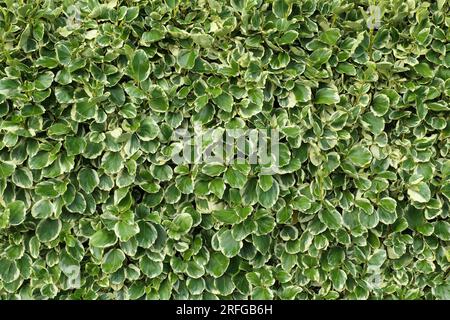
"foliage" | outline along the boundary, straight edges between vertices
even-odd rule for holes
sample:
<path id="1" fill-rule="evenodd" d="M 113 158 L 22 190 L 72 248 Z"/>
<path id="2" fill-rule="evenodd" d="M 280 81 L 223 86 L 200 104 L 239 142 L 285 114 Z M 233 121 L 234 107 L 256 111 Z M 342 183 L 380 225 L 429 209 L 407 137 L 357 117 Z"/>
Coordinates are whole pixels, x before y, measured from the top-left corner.
<path id="1" fill-rule="evenodd" d="M 0 297 L 4 299 L 376 299 L 450 299 L 449 269 L 450 263 L 450 107 L 450 18 L 448 1 L 386 0 L 377 2 L 337 0 L 123 0 L 55 0 L 25 1 L 1 0 L 0 5 Z M 211 128 L 275 128 L 280 130 L 281 169 L 273 175 L 263 175 L 261 165 L 175 164 L 171 158 L 178 145 L 174 138 L 175 129 L 196 127 Z M 370 4 L 380 7 L 379 25 L 368 23 Z"/>

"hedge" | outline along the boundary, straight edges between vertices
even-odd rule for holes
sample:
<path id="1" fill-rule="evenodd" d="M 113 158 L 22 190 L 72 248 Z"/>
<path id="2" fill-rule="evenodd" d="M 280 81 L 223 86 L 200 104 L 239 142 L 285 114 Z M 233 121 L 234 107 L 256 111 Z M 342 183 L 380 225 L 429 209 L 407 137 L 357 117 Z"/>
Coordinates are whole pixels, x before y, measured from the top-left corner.
<path id="1" fill-rule="evenodd" d="M 41 0 L 31 1 L 1 0 L 0 9 L 0 299 L 450 299 L 450 111 L 450 18 L 448 1 L 384 0 L 142 0 Z M 202 153 L 226 137 L 236 138 L 250 130 L 267 133 L 263 141 L 277 142 L 277 167 L 268 173 L 266 163 L 240 163 L 227 154 L 223 162 L 175 161 L 174 155 L 186 146 Z M 178 139 L 181 131 L 195 136 L 207 132 L 200 145 Z M 249 139 L 242 153 L 262 155 Z M 268 135 L 269 130 L 279 134 L 276 141 Z"/>

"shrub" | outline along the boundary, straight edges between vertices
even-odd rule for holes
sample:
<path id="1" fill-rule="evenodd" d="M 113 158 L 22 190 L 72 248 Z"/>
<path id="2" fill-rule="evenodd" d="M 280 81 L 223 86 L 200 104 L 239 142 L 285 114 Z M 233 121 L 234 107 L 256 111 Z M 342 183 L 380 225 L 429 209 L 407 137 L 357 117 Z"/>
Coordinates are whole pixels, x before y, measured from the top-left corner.
<path id="1" fill-rule="evenodd" d="M 0 6 L 0 298 L 4 299 L 344 299 L 449 299 L 450 126 L 449 122 L 450 68 L 449 1 L 382 0 L 377 2 L 336 0 L 191 0 L 109 1 L 87 0 L 24 1 L 2 0 Z M 263 163 L 258 143 L 242 134 L 253 130 L 271 143 L 268 163 Z M 181 158 L 176 156 L 183 148 L 217 156 Z M 224 155 L 218 147 L 224 138 L 245 138 L 243 146 L 228 143 Z M 247 156 L 257 155 L 259 161 L 240 163 L 233 157 L 236 150 Z M 181 133 L 202 137 L 202 143 L 180 138 Z"/>

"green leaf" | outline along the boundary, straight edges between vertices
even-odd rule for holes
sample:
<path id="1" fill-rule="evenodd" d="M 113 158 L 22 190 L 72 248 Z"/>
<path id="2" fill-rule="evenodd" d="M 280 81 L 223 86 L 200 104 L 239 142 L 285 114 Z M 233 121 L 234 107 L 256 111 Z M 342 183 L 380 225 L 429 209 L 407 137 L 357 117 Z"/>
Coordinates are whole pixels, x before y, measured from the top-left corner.
<path id="1" fill-rule="evenodd" d="M 214 280 L 214 285 L 220 295 L 227 296 L 228 296 L 233 293 L 233 292 L 235 288 L 230 276 L 229 275 L 225 275 L 217 279 L 216 277 Z"/>
<path id="2" fill-rule="evenodd" d="M 259 80 L 261 76 L 262 70 L 258 63 L 254 62 L 251 62 L 248 67 L 244 75 L 244 78 L 245 80 L 250 82 L 255 81 L 259 81 Z"/>
<path id="3" fill-rule="evenodd" d="M 102 265 L 102 270 L 106 273 L 113 273 L 120 269 L 122 267 L 123 263 L 125 260 L 125 255 L 121 250 L 117 249 L 113 249 L 108 252 L 108 254 L 107 252 L 103 258 Z"/>
<path id="4" fill-rule="evenodd" d="M 109 247 L 113 245 L 117 242 L 117 238 L 114 232 L 103 229 L 96 231 L 92 236 L 91 236 L 89 244 L 91 247 L 100 248 L 105 248 Z"/>
<path id="5" fill-rule="evenodd" d="M 197 54 L 194 50 L 190 49 L 181 49 L 178 54 L 177 57 L 177 62 L 180 67 L 181 68 L 190 70 L 194 67 L 196 59 L 197 59 Z"/>
<path id="6" fill-rule="evenodd" d="M 56 50 L 56 56 L 58 60 L 62 65 L 66 65 L 66 66 L 70 64 L 72 60 L 71 59 L 71 53 L 69 49 L 65 44 L 59 43 L 55 46 Z"/>
<path id="7" fill-rule="evenodd" d="M 382 133 L 384 129 L 385 123 L 383 118 L 375 116 L 375 114 L 371 112 L 367 112 L 362 116 L 362 120 L 363 126 L 368 128 L 367 129 L 374 135 L 378 135 Z"/>
<path id="8" fill-rule="evenodd" d="M 173 175 L 173 171 L 171 167 L 168 165 L 158 165 L 152 164 L 150 168 L 150 171 L 153 177 L 158 180 L 163 181 L 167 181 L 171 180 Z"/>
<path id="9" fill-rule="evenodd" d="M 275 0 L 272 5 L 272 10 L 275 15 L 279 18 L 287 18 L 289 15 L 291 11 L 291 7 L 287 1 L 288 0 Z"/>
<path id="10" fill-rule="evenodd" d="M 30 170 L 31 169 L 41 169 L 45 167 L 49 164 L 49 159 L 50 155 L 48 152 L 44 151 L 39 151 L 32 157 L 28 160 Z M 1 173 L 1 163 L 0 165 L 0 175 Z"/>
<path id="11" fill-rule="evenodd" d="M 342 62 L 337 65 L 336 70 L 338 73 L 350 75 L 351 76 L 355 76 L 356 74 L 356 67 L 351 64 L 347 62 Z"/>
<path id="12" fill-rule="evenodd" d="M 205 271 L 204 267 L 200 264 L 194 261 L 189 261 L 187 264 L 186 273 L 188 276 L 194 279 L 198 279 L 202 277 L 205 273 Z"/>
<path id="13" fill-rule="evenodd" d="M 293 199 L 292 206 L 295 209 L 300 211 L 304 211 L 308 210 L 311 206 L 311 202 L 313 201 L 307 197 L 302 195 Z"/>
<path id="14" fill-rule="evenodd" d="M 119 172 L 123 168 L 124 164 L 121 154 L 118 152 L 108 152 L 103 156 L 102 161 L 101 167 L 104 169 L 107 174 L 114 174 Z"/>
<path id="15" fill-rule="evenodd" d="M 206 267 L 207 272 L 213 276 L 213 277 L 218 278 L 222 276 L 226 271 L 230 263 L 230 259 L 221 253 L 219 252 L 215 252 L 211 253 L 209 261 Z"/>
<path id="16" fill-rule="evenodd" d="M 165 112 L 168 110 L 169 106 L 168 98 L 166 94 L 161 87 L 160 87 L 156 85 L 152 85 L 148 90 L 149 94 L 149 98 L 148 102 L 150 107 L 153 111 L 160 112 Z"/>
<path id="17" fill-rule="evenodd" d="M 306 0 L 98 1 L 6 1 L 0 7 L 0 300 L 42 299 L 243 300 L 253 299 L 286 300 L 388 299 L 427 300 L 449 298 L 450 229 L 449 216 L 450 186 L 450 103 L 450 62 L 448 0 L 395 2 Z"/>
<path id="18" fill-rule="evenodd" d="M 208 187 L 211 192 L 220 199 L 222 200 L 225 189 L 225 184 L 222 178 L 216 178 L 209 182 Z"/>
<path id="19" fill-rule="evenodd" d="M 226 169 L 226 167 L 221 164 L 216 164 L 210 163 L 212 164 L 205 164 L 202 168 L 202 173 L 212 177 L 217 176 L 223 173 Z"/>
<path id="20" fill-rule="evenodd" d="M 436 221 L 434 225 L 434 234 L 440 239 L 444 241 L 450 241 L 450 223 L 449 223 L 446 221 Z"/>
<path id="21" fill-rule="evenodd" d="M 45 182 L 41 182 L 36 185 L 35 190 L 36 194 L 37 194 L 42 197 L 47 197 L 52 198 L 57 197 L 61 192 L 62 194 L 63 190 L 58 190 L 57 186 L 53 182 L 47 181 L 43 181 Z"/>
<path id="22" fill-rule="evenodd" d="M 378 268 L 382 266 L 382 265 L 385 261 L 387 257 L 386 251 L 382 249 L 377 249 L 370 257 L 369 255 L 368 263 L 369 267 L 374 268 Z"/>
<path id="23" fill-rule="evenodd" d="M 20 84 L 21 85 L 19 81 L 14 79 L 9 79 L 5 78 L 0 80 L 0 93 L 8 93 L 8 91 L 12 90 L 16 90 L 20 88 Z"/>
<path id="24" fill-rule="evenodd" d="M 328 258 L 328 262 L 331 266 L 335 267 L 340 265 L 344 262 L 345 258 L 345 252 L 342 248 L 338 247 L 335 247 L 329 250 L 327 258 Z"/>
<path id="25" fill-rule="evenodd" d="M 232 188 L 236 188 L 238 189 L 243 188 L 247 180 L 246 176 L 239 171 L 229 167 L 225 173 L 224 175 L 224 179 L 225 183 L 229 184 Z"/>
<path id="26" fill-rule="evenodd" d="M 294 30 L 290 30 L 286 32 L 281 36 L 281 37 L 277 39 L 278 44 L 280 45 L 284 45 L 293 43 L 297 38 L 298 36 L 298 32 Z"/>
<path id="27" fill-rule="evenodd" d="M 433 292 L 437 299 L 442 300 L 449 300 L 450 298 L 450 285 L 447 281 L 446 283 L 441 284 L 432 289 Z"/>
<path id="28" fill-rule="evenodd" d="M 319 218 L 321 222 L 325 224 L 328 228 L 333 230 L 338 229 L 342 226 L 343 222 L 343 220 L 341 214 L 336 210 L 335 210 L 324 209 L 319 212 Z"/>
<path id="29" fill-rule="evenodd" d="M 158 126 L 154 120 L 150 117 L 146 117 L 141 121 L 140 126 L 136 133 L 137 133 L 138 137 L 143 141 L 149 141 L 155 139 L 158 135 L 160 131 Z"/>
<path id="30" fill-rule="evenodd" d="M 339 102 L 339 97 L 337 93 L 334 88 L 323 88 L 319 89 L 316 95 L 316 103 L 321 104 L 333 104 Z M 328 61 L 332 55 L 332 50 L 328 48 L 318 48 L 312 52 L 309 58 L 311 62 L 315 67 L 319 67 L 324 64 L 328 62 Z"/>
<path id="31" fill-rule="evenodd" d="M 174 218 L 176 219 L 173 219 L 173 223 L 176 227 L 176 233 L 180 235 L 186 234 L 191 228 L 193 224 L 193 219 L 191 215 L 187 213 L 181 213 Z"/>
<path id="32" fill-rule="evenodd" d="M 340 30 L 337 28 L 331 28 L 325 31 L 320 34 L 319 40 L 329 45 L 334 45 L 340 37 L 341 35 Z"/>
<path id="33" fill-rule="evenodd" d="M 220 222 L 227 224 L 234 224 L 239 222 L 240 218 L 235 209 L 223 209 L 221 210 L 217 210 L 212 212 L 212 216 L 217 220 Z"/>
<path id="34" fill-rule="evenodd" d="M 46 219 L 40 221 L 36 228 L 36 235 L 39 241 L 42 242 L 49 242 L 55 240 L 59 235 L 61 231 L 62 225 L 61 221 L 57 219 Z"/>
<path id="35" fill-rule="evenodd" d="M 431 198 L 431 192 L 428 185 L 424 182 L 420 182 L 417 184 L 413 185 L 408 188 L 407 193 L 411 200 L 421 203 L 427 203 Z"/>
<path id="36" fill-rule="evenodd" d="M 128 7 L 126 12 L 125 19 L 126 22 L 130 22 L 134 20 L 138 17 L 139 13 L 139 7 Z"/>
<path id="37" fill-rule="evenodd" d="M 118 85 L 110 89 L 111 96 L 110 97 L 111 101 L 115 104 L 119 106 L 121 106 L 125 103 L 126 99 L 124 91 L 121 86 Z"/>
<path id="38" fill-rule="evenodd" d="M 4 162 L 0 160 L 0 178 L 6 178 L 13 174 L 15 170 L 16 166 L 13 164 L 12 163 Z"/>
<path id="39" fill-rule="evenodd" d="M 389 212 L 395 212 L 397 204 L 395 200 L 389 197 L 385 197 L 379 200 L 381 201 L 379 203 L 380 207 Z"/>
<path id="40" fill-rule="evenodd" d="M 11 283 L 16 280 L 20 277 L 20 271 L 17 266 L 17 262 L 10 260 L 6 258 L 0 258 L 0 279 L 5 283 Z"/>
<path id="41" fill-rule="evenodd" d="M 147 79 L 150 73 L 150 68 L 149 59 L 145 51 L 141 49 L 137 49 L 134 53 L 132 57 L 130 67 L 130 71 L 131 75 L 136 81 L 141 82 Z"/>
<path id="42" fill-rule="evenodd" d="M 388 112 L 389 108 L 389 99 L 386 95 L 382 94 L 377 94 L 374 98 L 371 109 L 376 116 L 382 116 Z"/>
<path id="43" fill-rule="evenodd" d="M 8 204 L 7 208 L 9 212 L 9 224 L 15 226 L 15 225 L 19 225 L 25 220 L 26 214 L 26 210 L 25 203 L 20 200 L 16 200 L 9 203 Z"/>
<path id="44" fill-rule="evenodd" d="M 271 290 L 271 289 L 264 287 L 257 287 L 253 289 L 252 296 L 252 300 L 272 300 L 273 298 L 273 294 Z"/>
<path id="45" fill-rule="evenodd" d="M 293 90 L 295 97 L 298 102 L 307 102 L 311 100 L 311 88 L 303 84 L 297 83 L 296 83 Z"/>
<path id="46" fill-rule="evenodd" d="M 251 179 L 246 182 L 245 186 L 241 190 L 242 201 L 244 205 L 252 205 L 257 203 L 258 201 L 257 184 L 258 180 L 256 179 Z"/>
<path id="47" fill-rule="evenodd" d="M 71 205 L 66 206 L 67 210 L 74 213 L 84 213 L 86 209 L 86 205 L 87 207 L 85 196 L 84 197 L 81 193 L 77 192 L 74 199 L 70 204 Z"/>
<path id="48" fill-rule="evenodd" d="M 157 277 L 162 273 L 163 269 L 163 265 L 161 261 L 155 261 L 151 259 L 146 255 L 145 255 L 140 259 L 139 264 L 139 268 L 147 277 L 151 279 Z"/>
<path id="49" fill-rule="evenodd" d="M 318 104 L 332 105 L 337 103 L 340 101 L 340 97 L 336 88 L 322 88 L 317 91 L 315 97 L 315 103 Z"/>
<path id="50" fill-rule="evenodd" d="M 259 177 L 258 184 L 259 186 L 263 192 L 266 192 L 270 190 L 273 184 L 273 177 L 270 175 L 262 175 Z"/>
<path id="51" fill-rule="evenodd" d="M 231 112 L 233 108 L 233 97 L 229 94 L 225 92 L 223 92 L 218 96 L 214 98 L 213 99 L 214 103 L 221 109 L 227 112 Z"/>
<path id="52" fill-rule="evenodd" d="M 46 56 L 40 56 L 36 61 L 36 65 L 48 68 L 54 68 L 58 66 L 58 60 L 52 57 Z"/>
<path id="53" fill-rule="evenodd" d="M 428 78 L 433 76 L 433 71 L 429 65 L 428 63 L 423 62 L 414 66 L 414 70 L 419 74 L 424 77 L 426 77 Z"/>
<path id="54" fill-rule="evenodd" d="M 41 199 L 34 204 L 31 209 L 31 215 L 36 218 L 41 219 L 49 218 L 54 212 L 55 210 L 53 203 L 50 200 L 46 199 Z"/>
<path id="55" fill-rule="evenodd" d="M 242 242 L 234 240 L 234 239 L 230 230 L 225 230 L 227 231 L 222 232 L 218 238 L 220 249 L 221 251 L 226 257 L 231 258 L 237 255 L 239 252 L 242 246 Z"/>
<path id="56" fill-rule="evenodd" d="M 357 198 L 356 200 L 355 198 L 355 203 L 365 214 L 370 215 L 372 214 L 374 210 L 372 205 L 370 201 L 366 199 L 362 198 Z"/>
<path id="57" fill-rule="evenodd" d="M 85 121 L 94 117 L 96 113 L 96 107 L 94 103 L 87 101 L 83 100 L 76 103 L 72 111 L 72 118 L 76 121 L 81 122 Z"/>
<path id="58" fill-rule="evenodd" d="M 193 193 L 194 189 L 194 186 L 193 181 L 191 176 L 180 176 L 175 179 L 176 187 L 184 194 L 189 194 Z"/>
<path id="59" fill-rule="evenodd" d="M 278 183 L 275 181 L 273 181 L 271 187 L 266 191 L 264 191 L 259 185 L 256 191 L 257 195 L 259 204 L 266 208 L 270 208 L 275 204 L 279 197 L 280 191 Z"/>
<path id="60" fill-rule="evenodd" d="M 347 280 L 347 276 L 345 272 L 343 270 L 339 269 L 333 269 L 330 273 L 330 278 L 333 284 L 333 287 L 338 291 L 342 291 L 344 288 Z"/>
<path id="61" fill-rule="evenodd" d="M 248 95 L 251 102 L 259 106 L 262 106 L 264 102 L 264 93 L 262 89 L 253 89 L 253 88 L 248 91 Z"/>
<path id="62" fill-rule="evenodd" d="M 86 142 L 83 138 L 79 137 L 76 137 L 68 136 L 65 141 L 64 146 L 67 152 L 67 155 L 71 156 L 72 155 L 77 155 L 83 153 L 84 150 L 86 146 Z"/>
<path id="63" fill-rule="evenodd" d="M 152 29 L 152 30 L 145 32 L 142 34 L 141 41 L 144 43 L 151 43 L 164 39 L 165 35 L 165 33 L 163 30 L 157 29 Z"/>
<path id="64" fill-rule="evenodd" d="M 368 165 L 372 160 L 372 156 L 371 152 L 367 148 L 360 145 L 357 145 L 352 147 L 349 151 L 347 155 L 347 159 L 351 161 L 354 165 L 361 167 L 364 167 Z"/>
<path id="65" fill-rule="evenodd" d="M 450 200 L 450 183 L 446 183 L 448 184 L 443 185 L 441 189 L 442 194 Z"/>
<path id="66" fill-rule="evenodd" d="M 139 233 L 139 226 L 135 223 L 129 223 L 121 221 L 120 221 L 116 223 L 114 227 L 114 231 L 117 236 L 121 242 L 125 242 L 131 239 L 131 238 Z"/>
<path id="67" fill-rule="evenodd" d="M 158 231 L 157 230 L 152 224 L 144 222 L 141 222 L 138 224 L 140 232 L 136 235 L 136 239 L 138 243 L 139 246 L 143 248 L 149 248 L 154 244 L 157 239 L 158 235 Z"/>
<path id="68" fill-rule="evenodd" d="M 39 75 L 35 81 L 35 88 L 38 90 L 44 90 L 50 87 L 53 81 L 54 75 L 50 70 Z"/>
<path id="69" fill-rule="evenodd" d="M 80 187 L 87 193 L 92 193 L 97 186 L 99 185 L 100 181 L 100 180 L 96 171 L 90 168 L 82 168 L 78 173 L 77 177 Z"/>

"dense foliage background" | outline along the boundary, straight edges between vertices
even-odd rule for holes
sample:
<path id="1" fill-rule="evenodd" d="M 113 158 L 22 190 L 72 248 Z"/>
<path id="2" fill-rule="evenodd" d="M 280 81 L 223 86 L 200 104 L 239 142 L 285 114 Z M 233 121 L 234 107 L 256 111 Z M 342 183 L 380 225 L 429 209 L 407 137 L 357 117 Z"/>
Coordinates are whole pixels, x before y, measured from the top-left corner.
<path id="1" fill-rule="evenodd" d="M 450 112 L 450 18 L 448 1 L 393 0 L 389 1 L 304 0 L 172 0 L 126 1 L 66 0 L 44 1 L 0 0 L 0 299 L 28 299 L 215 299 L 449 299 L 450 233 Z M 275 175 L 262 175 L 260 165 L 177 165 L 171 160 L 177 145 L 173 131 L 195 126 L 206 128 L 278 128 L 281 133 L 281 168 Z"/>

